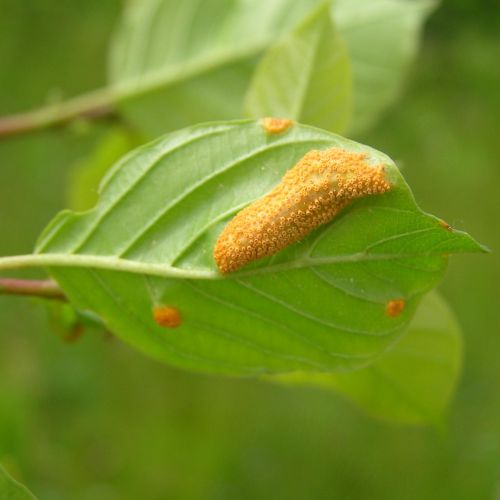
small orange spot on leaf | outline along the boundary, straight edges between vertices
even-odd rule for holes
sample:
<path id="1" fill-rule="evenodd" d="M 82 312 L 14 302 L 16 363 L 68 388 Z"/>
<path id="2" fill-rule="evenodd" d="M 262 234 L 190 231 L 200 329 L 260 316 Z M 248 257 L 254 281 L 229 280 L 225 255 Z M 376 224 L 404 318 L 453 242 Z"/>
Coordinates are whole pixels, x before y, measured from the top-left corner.
<path id="1" fill-rule="evenodd" d="M 405 307 L 405 300 L 403 299 L 395 299 L 388 302 L 387 302 L 385 310 L 386 314 L 387 315 L 391 317 L 396 317 L 400 315 L 404 309 Z"/>
<path id="2" fill-rule="evenodd" d="M 182 318 L 179 310 L 171 306 L 158 306 L 153 309 L 153 316 L 154 320 L 159 326 L 167 328 L 175 328 L 181 325 L 182 321 Z"/>
<path id="3" fill-rule="evenodd" d="M 446 222 L 444 220 L 440 220 L 439 222 L 440 226 L 448 231 L 453 232 L 453 228 Z"/>
<path id="4" fill-rule="evenodd" d="M 289 129 L 293 124 L 293 120 L 289 119 L 283 119 L 277 118 L 267 117 L 262 119 L 261 123 L 263 127 L 268 134 L 278 134 L 283 132 Z"/>

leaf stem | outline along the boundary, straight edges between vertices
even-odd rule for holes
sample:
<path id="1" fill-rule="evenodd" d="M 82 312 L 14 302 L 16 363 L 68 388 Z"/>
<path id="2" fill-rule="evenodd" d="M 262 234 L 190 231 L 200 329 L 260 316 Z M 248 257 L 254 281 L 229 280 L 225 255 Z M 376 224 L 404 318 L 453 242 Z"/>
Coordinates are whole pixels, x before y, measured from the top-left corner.
<path id="1" fill-rule="evenodd" d="M 58 126 L 63 125 L 80 118 L 94 119 L 112 116 L 115 112 L 115 97 L 109 89 L 99 89 L 56 104 L 49 105 L 35 110 L 10 116 L 0 117 L 0 139 L 12 136 L 31 132 L 54 126 Z"/>
<path id="2" fill-rule="evenodd" d="M 53 299 L 65 301 L 67 300 L 63 292 L 57 283 L 50 279 L 44 280 L 28 280 L 12 278 L 0 278 L 0 295 L 16 295 L 38 297 L 49 299 Z"/>
<path id="3" fill-rule="evenodd" d="M 100 89 L 83 94 L 62 102 L 15 115 L 0 117 L 0 139 L 8 137 L 27 133 L 55 126 L 63 125 L 79 118 L 93 119 L 114 116 L 117 112 L 116 107 L 117 103 L 131 98 L 135 98 L 171 85 L 175 85 L 227 64 L 236 63 L 262 51 L 267 47 L 265 43 L 261 42 L 253 45 L 244 50 L 237 50 L 230 54 L 223 53 L 206 59 L 202 63 L 198 62 L 179 66 L 150 74 L 141 75 L 139 84 L 136 78 L 126 81 L 118 86 Z"/>

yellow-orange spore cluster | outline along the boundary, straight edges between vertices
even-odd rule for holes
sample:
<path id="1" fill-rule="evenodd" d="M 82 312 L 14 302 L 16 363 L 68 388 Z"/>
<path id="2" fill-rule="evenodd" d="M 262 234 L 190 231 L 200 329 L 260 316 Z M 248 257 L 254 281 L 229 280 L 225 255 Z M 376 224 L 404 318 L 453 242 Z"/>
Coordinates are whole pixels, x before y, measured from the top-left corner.
<path id="1" fill-rule="evenodd" d="M 391 317 L 396 317 L 400 315 L 403 311 L 405 307 L 405 303 L 406 304 L 404 299 L 395 299 L 387 302 L 385 310 L 387 315 Z"/>
<path id="2" fill-rule="evenodd" d="M 445 221 L 444 220 L 440 220 L 439 223 L 440 226 L 450 232 L 453 232 L 453 228 Z"/>
<path id="3" fill-rule="evenodd" d="M 231 220 L 221 234 L 214 248 L 215 260 L 222 274 L 232 272 L 253 261 L 276 253 L 291 244 L 300 240 L 317 227 L 330 221 L 336 214 L 353 200 L 370 195 L 381 194 L 390 189 L 390 185 L 385 179 L 383 165 L 371 166 L 366 161 L 366 154 L 350 152 L 339 148 L 332 148 L 324 151 L 313 150 L 307 153 L 292 169 L 287 172 L 280 183 L 268 194 L 241 211 Z"/>
<path id="4" fill-rule="evenodd" d="M 159 326 L 167 328 L 175 328 L 181 325 L 182 321 L 182 318 L 179 310 L 171 306 L 158 306 L 153 309 L 153 319 Z"/>
<path id="5" fill-rule="evenodd" d="M 290 119 L 286 119 L 278 118 L 267 117 L 262 119 L 261 123 L 265 131 L 269 134 L 278 134 L 283 132 L 289 129 L 293 125 L 294 121 Z"/>

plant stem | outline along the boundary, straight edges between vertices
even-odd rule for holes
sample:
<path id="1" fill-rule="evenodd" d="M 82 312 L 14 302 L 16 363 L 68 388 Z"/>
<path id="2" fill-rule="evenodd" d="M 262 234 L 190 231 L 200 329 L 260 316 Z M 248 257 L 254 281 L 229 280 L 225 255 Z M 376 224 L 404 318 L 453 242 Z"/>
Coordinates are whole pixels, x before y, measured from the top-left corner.
<path id="1" fill-rule="evenodd" d="M 31 111 L 10 116 L 0 117 L 0 139 L 7 137 L 26 133 L 54 126 L 63 125 L 76 119 L 83 118 L 92 119 L 106 117 L 114 114 L 115 110 L 114 106 L 115 102 L 114 96 L 108 89 L 100 89 L 71 99 L 60 103 L 50 105 Z"/>
<path id="2" fill-rule="evenodd" d="M 66 301 L 67 300 L 63 292 L 56 282 L 50 279 L 44 280 L 27 280 L 12 278 L 0 278 L 0 294 L 28 296 Z"/>

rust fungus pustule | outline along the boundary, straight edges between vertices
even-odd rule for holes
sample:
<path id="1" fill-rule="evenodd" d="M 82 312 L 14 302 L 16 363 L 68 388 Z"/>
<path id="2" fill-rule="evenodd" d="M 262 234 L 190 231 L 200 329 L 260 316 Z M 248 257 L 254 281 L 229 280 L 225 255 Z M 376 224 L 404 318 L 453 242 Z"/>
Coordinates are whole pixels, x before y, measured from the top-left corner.
<path id="1" fill-rule="evenodd" d="M 439 222 L 439 225 L 443 228 L 450 232 L 453 232 L 453 228 L 445 221 L 441 219 Z"/>
<path id="2" fill-rule="evenodd" d="M 387 316 L 394 317 L 396 317 L 400 315 L 403 311 L 405 307 L 405 300 L 403 299 L 395 299 L 387 302 L 385 310 Z"/>
<path id="3" fill-rule="evenodd" d="M 159 326 L 167 328 L 175 328 L 181 325 L 182 321 L 182 318 L 179 310 L 174 307 L 170 306 L 158 306 L 153 309 L 153 316 L 154 320 Z"/>
<path id="4" fill-rule="evenodd" d="M 389 190 L 391 186 L 385 178 L 384 168 L 382 164 L 373 166 L 366 161 L 367 154 L 350 152 L 339 148 L 333 148 L 322 151 L 314 150 L 309 152 L 291 169 L 286 173 L 282 180 L 272 191 L 237 214 L 229 223 L 219 237 L 214 249 L 214 258 L 221 272 L 226 273 L 232 272 L 253 261 L 271 255 L 300 240 L 317 227 L 331 221 L 343 208 L 356 199 L 371 195 L 381 194 Z"/>
<path id="5" fill-rule="evenodd" d="M 269 134 L 278 134 L 284 132 L 290 128 L 294 123 L 294 121 L 290 119 L 276 118 L 270 117 L 266 117 L 261 120 L 261 124 L 265 131 Z"/>

